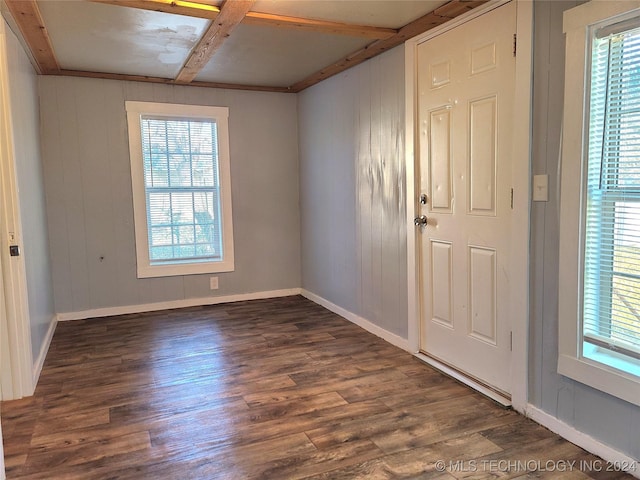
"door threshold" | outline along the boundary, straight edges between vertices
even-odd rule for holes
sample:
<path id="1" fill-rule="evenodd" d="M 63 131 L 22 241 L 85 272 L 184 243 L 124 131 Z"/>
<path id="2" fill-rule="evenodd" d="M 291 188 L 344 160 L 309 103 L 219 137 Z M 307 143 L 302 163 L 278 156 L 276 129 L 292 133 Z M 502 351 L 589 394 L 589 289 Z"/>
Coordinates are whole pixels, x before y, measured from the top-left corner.
<path id="1" fill-rule="evenodd" d="M 510 395 L 496 390 L 445 363 L 422 352 L 414 354 L 417 358 L 435 368 L 445 374 L 455 379 L 484 395 L 504 407 L 511 407 L 512 403 Z"/>

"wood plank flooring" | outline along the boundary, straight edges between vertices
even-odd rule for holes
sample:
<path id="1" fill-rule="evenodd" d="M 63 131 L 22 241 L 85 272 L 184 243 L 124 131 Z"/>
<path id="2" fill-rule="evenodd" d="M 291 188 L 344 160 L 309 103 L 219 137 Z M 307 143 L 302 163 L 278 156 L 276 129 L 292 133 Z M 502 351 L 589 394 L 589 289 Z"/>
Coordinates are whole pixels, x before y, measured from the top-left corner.
<path id="1" fill-rule="evenodd" d="M 34 397 L 2 403 L 1 410 L 8 479 L 140 480 L 283 479 L 562 478 L 630 478 L 618 472 L 579 471 L 580 462 L 597 467 L 601 461 L 523 417 L 496 404 L 425 365 L 417 359 L 304 298 L 299 296 L 62 323 L 58 326 Z"/>

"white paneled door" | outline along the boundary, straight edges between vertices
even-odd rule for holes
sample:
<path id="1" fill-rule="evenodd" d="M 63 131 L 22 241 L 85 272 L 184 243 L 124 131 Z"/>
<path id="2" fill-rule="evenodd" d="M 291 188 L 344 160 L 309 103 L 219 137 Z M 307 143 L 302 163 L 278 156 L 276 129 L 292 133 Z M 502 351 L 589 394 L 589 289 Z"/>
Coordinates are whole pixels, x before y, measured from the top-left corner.
<path id="1" fill-rule="evenodd" d="M 509 271 L 512 200 L 511 179 L 512 125 L 515 82 L 514 36 L 516 29 L 516 4 L 511 2 L 418 45 L 418 131 L 420 216 L 416 220 L 419 229 L 421 300 L 420 346 L 424 353 L 505 394 L 509 395 L 511 346 Z"/>

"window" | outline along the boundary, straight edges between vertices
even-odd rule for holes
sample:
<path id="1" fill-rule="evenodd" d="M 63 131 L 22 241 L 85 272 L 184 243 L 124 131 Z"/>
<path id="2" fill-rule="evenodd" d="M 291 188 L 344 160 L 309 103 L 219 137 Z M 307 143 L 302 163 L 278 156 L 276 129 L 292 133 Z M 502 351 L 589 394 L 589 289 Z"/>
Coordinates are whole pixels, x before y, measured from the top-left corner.
<path id="1" fill-rule="evenodd" d="M 602 2 L 591 2 L 565 13 L 565 31 L 567 35 L 567 62 L 565 98 L 565 135 L 563 141 L 563 166 L 561 210 L 560 318 L 560 352 L 558 368 L 560 373 L 639 405 L 640 401 L 640 12 L 616 12 Z M 575 85 L 585 85 L 577 91 Z"/>
<path id="2" fill-rule="evenodd" d="M 135 224 L 138 278 L 233 271 L 234 267 L 231 204 L 227 108 L 138 102 L 126 102 L 128 121 Z"/>

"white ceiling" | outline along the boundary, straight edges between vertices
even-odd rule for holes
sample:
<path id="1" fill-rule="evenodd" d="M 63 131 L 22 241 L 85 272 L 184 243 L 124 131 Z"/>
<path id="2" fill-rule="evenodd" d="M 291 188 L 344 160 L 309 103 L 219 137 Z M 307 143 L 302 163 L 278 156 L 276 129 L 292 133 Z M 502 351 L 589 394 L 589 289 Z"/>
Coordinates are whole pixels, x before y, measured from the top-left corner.
<path id="1" fill-rule="evenodd" d="M 190 53 L 210 24 L 210 20 L 122 6 L 75 0 L 37 0 L 37 5 L 60 68 L 64 70 L 156 77 L 173 80 L 179 73 Z M 375 41 L 364 37 L 322 33 L 305 30 L 243 23 L 237 26 L 196 77 L 195 81 L 271 87 L 289 87 Z M 431 12 L 448 0 L 257 0 L 250 11 L 353 24 L 397 29 Z M 202 3 L 221 5 L 221 0 L 198 0 Z"/>
<path id="2" fill-rule="evenodd" d="M 54 51 L 62 69 L 175 78 L 191 49 L 195 46 L 209 22 L 203 19 L 123 7 L 78 1 L 62 1 L 48 0 L 38 2 L 43 19 L 49 33 Z"/>
<path id="3" fill-rule="evenodd" d="M 196 78 L 200 81 L 238 83 L 252 85 L 287 86 L 312 74 L 331 63 L 371 43 L 371 39 L 337 35 L 332 35 L 288 29 L 240 24 Z"/>

